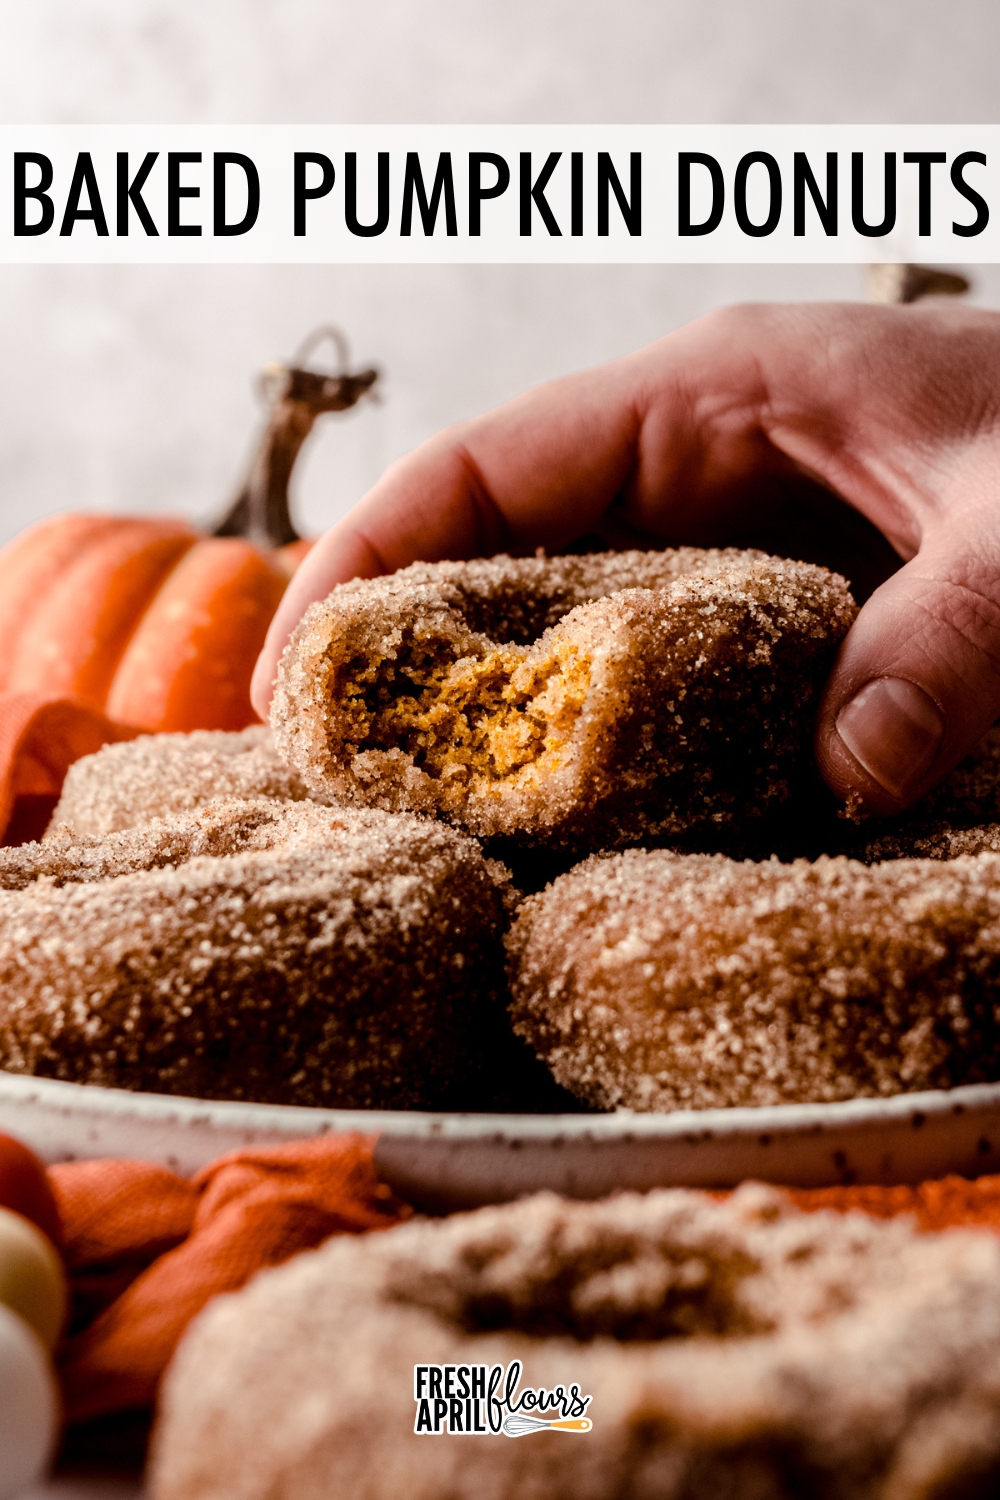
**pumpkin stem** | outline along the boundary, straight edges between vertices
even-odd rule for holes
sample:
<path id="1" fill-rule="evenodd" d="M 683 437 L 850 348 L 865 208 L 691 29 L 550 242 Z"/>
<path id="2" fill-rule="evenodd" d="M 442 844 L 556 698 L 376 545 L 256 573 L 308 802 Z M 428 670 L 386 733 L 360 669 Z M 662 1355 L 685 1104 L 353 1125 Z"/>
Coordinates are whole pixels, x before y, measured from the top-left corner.
<path id="1" fill-rule="evenodd" d="M 883 263 L 868 266 L 868 296 L 870 301 L 900 304 L 910 304 L 930 295 L 962 295 L 970 289 L 971 283 L 965 275 L 924 265 Z"/>
<path id="2" fill-rule="evenodd" d="M 320 413 L 346 410 L 355 405 L 375 385 L 377 370 L 327 375 L 293 365 L 276 364 L 264 372 L 262 383 L 272 402 L 270 416 L 244 482 L 234 502 L 211 534 L 220 537 L 242 537 L 263 548 L 276 548 L 300 540 L 289 513 L 288 485 L 300 449 Z M 342 338 L 332 330 L 321 330 L 319 336 L 331 336 L 343 356 L 345 352 Z"/>

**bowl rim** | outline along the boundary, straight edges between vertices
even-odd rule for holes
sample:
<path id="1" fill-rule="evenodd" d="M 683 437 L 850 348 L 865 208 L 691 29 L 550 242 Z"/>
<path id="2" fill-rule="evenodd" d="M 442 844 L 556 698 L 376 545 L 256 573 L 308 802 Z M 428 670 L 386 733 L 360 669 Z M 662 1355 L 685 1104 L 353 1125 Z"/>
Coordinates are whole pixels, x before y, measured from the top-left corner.
<path id="1" fill-rule="evenodd" d="M 152 1125 L 185 1124 L 223 1129 L 273 1132 L 288 1137 L 357 1132 L 415 1139 L 462 1141 L 517 1137 L 534 1141 L 682 1139 L 818 1131 L 847 1126 L 857 1127 L 995 1109 L 1000 1103 L 1000 1082 L 963 1085 L 955 1088 L 828 1102 L 688 1110 L 659 1114 L 622 1110 L 600 1114 L 521 1114 L 343 1109 L 193 1098 L 188 1096 L 146 1093 L 0 1071 L 0 1103 L 15 1106 L 37 1105 L 62 1114 L 137 1119 Z"/>

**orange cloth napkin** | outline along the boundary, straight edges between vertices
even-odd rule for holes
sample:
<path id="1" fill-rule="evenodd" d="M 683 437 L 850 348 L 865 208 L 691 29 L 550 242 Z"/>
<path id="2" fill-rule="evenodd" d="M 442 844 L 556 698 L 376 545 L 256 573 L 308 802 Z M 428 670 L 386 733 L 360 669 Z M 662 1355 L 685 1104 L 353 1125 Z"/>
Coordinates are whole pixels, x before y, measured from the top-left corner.
<path id="1" fill-rule="evenodd" d="M 65 1253 L 73 1292 L 73 1320 L 59 1359 L 67 1421 L 75 1422 L 152 1404 L 159 1380 L 188 1323 L 215 1294 L 239 1289 L 260 1268 L 275 1265 L 337 1233 L 360 1233 L 391 1226 L 412 1213 L 377 1180 L 372 1161 L 373 1137 L 326 1137 L 277 1147 L 241 1150 L 222 1157 L 187 1182 L 161 1166 L 132 1161 L 100 1160 L 52 1167 L 49 1173 L 63 1220 Z"/>
<path id="2" fill-rule="evenodd" d="M 260 1268 L 277 1264 L 337 1233 L 361 1233 L 393 1226 L 413 1212 L 376 1179 L 372 1158 L 373 1137 L 326 1137 L 278 1147 L 243 1150 L 221 1157 L 188 1182 L 162 1167 L 141 1162 L 109 1160 L 67 1164 L 49 1170 L 63 1220 L 65 1248 L 73 1292 L 73 1320 L 60 1360 L 68 1421 L 81 1421 L 152 1405 L 160 1378 L 188 1323 L 216 1293 L 239 1289 Z M 1000 1176 L 968 1181 L 955 1176 L 910 1187 L 841 1187 L 788 1191 L 800 1209 L 862 1210 L 881 1218 L 909 1212 L 924 1230 L 980 1225 L 1000 1234 Z"/>
<path id="3" fill-rule="evenodd" d="M 95 751 L 105 744 L 134 738 L 143 731 L 108 720 L 102 713 L 74 700 L 26 693 L 0 693 L 0 844 L 19 843 L 42 834 L 57 800 L 70 763 Z"/>
<path id="4" fill-rule="evenodd" d="M 819 1189 L 786 1189 L 797 1206 L 807 1211 L 830 1209 L 837 1211 L 860 1210 L 876 1218 L 889 1218 L 904 1214 L 912 1215 L 921 1230 L 934 1231 L 953 1227 L 986 1228 L 1000 1234 L 1000 1176 L 993 1175 L 971 1180 L 953 1176 L 912 1185 L 882 1186 L 842 1186 Z"/>

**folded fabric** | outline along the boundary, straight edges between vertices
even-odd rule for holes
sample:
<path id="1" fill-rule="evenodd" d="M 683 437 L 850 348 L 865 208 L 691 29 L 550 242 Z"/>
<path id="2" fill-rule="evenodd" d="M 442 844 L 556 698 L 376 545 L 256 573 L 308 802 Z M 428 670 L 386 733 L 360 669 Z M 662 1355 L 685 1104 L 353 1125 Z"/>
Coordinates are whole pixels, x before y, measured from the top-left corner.
<path id="1" fill-rule="evenodd" d="M 73 1319 L 60 1359 L 67 1419 L 74 1423 L 152 1405 L 161 1376 L 188 1323 L 216 1293 L 239 1289 L 259 1269 L 279 1263 L 337 1233 L 362 1233 L 393 1226 L 413 1212 L 377 1180 L 372 1159 L 373 1137 L 326 1137 L 284 1146 L 237 1151 L 224 1156 L 187 1182 L 162 1166 L 132 1161 L 107 1160 L 61 1165 L 49 1170 L 64 1224 L 65 1248 L 73 1292 Z M 956 1226 L 983 1226 L 1000 1234 L 1000 1176 L 968 1181 L 954 1176 L 913 1186 L 789 1190 L 801 1209 L 861 1210 L 881 1218 L 908 1213 L 927 1231 Z"/>
<path id="2" fill-rule="evenodd" d="M 49 820 L 70 763 L 108 743 L 135 738 L 142 730 L 110 720 L 98 711 L 74 700 L 27 693 L 0 693 L 0 844 L 20 843 L 39 836 Z"/>
<path id="3" fill-rule="evenodd" d="M 186 1182 L 163 1167 L 130 1161 L 105 1160 L 55 1166 L 49 1172 L 63 1220 L 65 1251 L 74 1297 L 73 1320 L 60 1359 L 67 1422 L 74 1422 L 152 1404 L 160 1378 L 187 1324 L 215 1294 L 238 1289 L 260 1268 L 277 1264 L 337 1233 L 361 1233 L 388 1227 L 410 1216 L 411 1211 L 377 1180 L 372 1161 L 373 1138 L 328 1136 L 296 1144 L 230 1152 Z"/>
<path id="4" fill-rule="evenodd" d="M 912 1185 L 881 1186 L 873 1185 L 840 1186 L 818 1189 L 787 1189 L 797 1207 L 807 1211 L 827 1209 L 838 1211 L 860 1210 L 874 1217 L 889 1218 L 899 1215 L 910 1215 L 921 1230 L 934 1231 L 956 1227 L 982 1227 L 1000 1234 L 1000 1176 L 993 1175 L 971 1180 L 953 1176 Z"/>

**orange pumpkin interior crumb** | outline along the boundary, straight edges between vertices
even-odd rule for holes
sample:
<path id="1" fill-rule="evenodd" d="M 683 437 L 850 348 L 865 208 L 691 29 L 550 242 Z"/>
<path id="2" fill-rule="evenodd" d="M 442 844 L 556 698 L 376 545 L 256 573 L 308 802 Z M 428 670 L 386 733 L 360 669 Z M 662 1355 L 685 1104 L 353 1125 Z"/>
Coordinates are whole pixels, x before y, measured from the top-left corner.
<path id="1" fill-rule="evenodd" d="M 408 640 L 393 658 L 351 660 L 338 686 L 341 705 L 353 721 L 352 752 L 400 749 L 413 758 L 413 763 L 434 779 L 453 778 L 457 787 L 509 779 L 530 765 L 541 770 L 555 770 L 586 700 L 591 678 L 591 659 L 572 642 L 554 640 L 550 650 L 542 655 L 514 646 L 497 646 L 478 655 L 456 657 L 454 645 L 435 639 Z"/>

